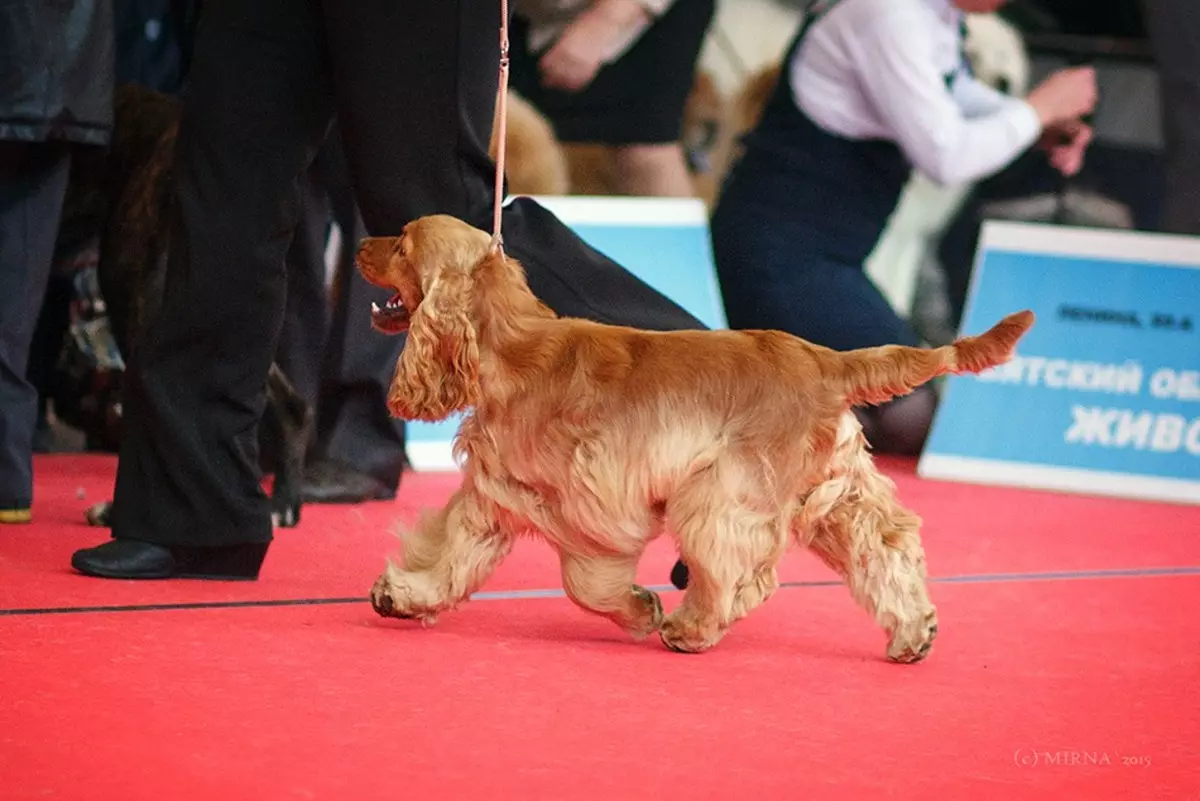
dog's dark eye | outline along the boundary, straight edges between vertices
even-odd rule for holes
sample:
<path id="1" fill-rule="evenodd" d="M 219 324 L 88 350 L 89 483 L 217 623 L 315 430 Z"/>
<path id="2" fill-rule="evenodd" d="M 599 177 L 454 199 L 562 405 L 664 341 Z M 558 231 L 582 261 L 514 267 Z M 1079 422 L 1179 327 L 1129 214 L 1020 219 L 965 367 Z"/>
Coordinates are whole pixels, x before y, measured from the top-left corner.
<path id="1" fill-rule="evenodd" d="M 1011 88 L 1011 83 L 1007 77 L 1001 76 L 996 81 L 995 89 L 1004 94 L 1010 94 Z"/>

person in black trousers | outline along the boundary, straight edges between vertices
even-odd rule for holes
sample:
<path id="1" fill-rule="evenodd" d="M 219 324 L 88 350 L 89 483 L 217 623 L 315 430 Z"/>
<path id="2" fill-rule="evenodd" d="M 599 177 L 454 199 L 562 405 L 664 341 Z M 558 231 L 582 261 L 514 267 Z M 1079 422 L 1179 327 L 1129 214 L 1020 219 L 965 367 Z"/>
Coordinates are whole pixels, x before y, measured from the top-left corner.
<path id="1" fill-rule="evenodd" d="M 256 433 L 264 402 L 264 384 L 282 326 L 286 286 L 285 257 L 299 217 L 299 179 L 326 137 L 336 113 L 362 218 L 372 235 L 395 235 L 412 218 L 444 212 L 489 230 L 493 198 L 493 164 L 487 153 L 498 77 L 500 5 L 496 0 L 211 0 L 203 5 L 175 155 L 176 209 L 162 307 L 149 322 L 126 375 L 124 426 L 114 500 L 111 541 L 74 553 L 72 566 L 87 575 L 117 578 L 256 578 L 273 535 L 267 499 L 260 486 Z M 649 328 L 704 328 L 700 321 L 584 243 L 549 212 L 528 198 L 508 204 L 502 221 L 507 251 L 525 264 L 532 290 L 560 314 Z"/>
<path id="2" fill-rule="evenodd" d="M 394 498 L 407 462 L 404 421 L 391 417 L 386 396 L 404 338 L 381 337 L 361 311 L 380 295 L 353 267 L 358 242 L 366 233 L 352 189 L 343 141 L 335 129 L 310 171 L 321 182 L 305 194 L 304 236 L 298 231 L 295 241 L 310 240 L 312 246 L 293 249 L 289 259 L 289 297 L 279 362 L 295 386 L 316 411 L 315 435 L 308 452 L 300 494 L 304 503 L 353 503 Z M 332 303 L 325 290 L 325 243 L 331 219 L 341 228 L 341 246 L 336 256 Z M 292 290 L 299 283 L 313 286 L 306 294 Z M 312 323 L 315 319 L 325 323 L 319 332 Z"/>
<path id="3" fill-rule="evenodd" d="M 111 135 L 114 58 L 113 10 L 110 0 L 81 0 L 73 4 L 46 3 L 41 0 L 10 0 L 0 5 L 0 280 L 0 524 L 30 523 L 33 497 L 33 443 L 39 408 L 38 390 L 29 380 L 28 360 L 49 278 L 72 162 L 88 149 L 106 146 Z"/>
<path id="4" fill-rule="evenodd" d="M 311 167 L 302 193 L 304 209 L 287 258 L 288 284 L 286 311 L 276 360 L 295 388 L 316 412 L 315 435 L 308 450 L 300 494 L 304 503 L 353 503 L 394 498 L 407 462 L 404 421 L 390 417 L 386 397 L 404 338 L 379 336 L 362 313 L 380 293 L 353 269 L 358 242 L 366 233 L 352 190 L 343 141 L 335 126 Z M 331 221 L 341 228 L 341 243 L 336 258 L 332 300 L 326 290 L 325 250 Z"/>

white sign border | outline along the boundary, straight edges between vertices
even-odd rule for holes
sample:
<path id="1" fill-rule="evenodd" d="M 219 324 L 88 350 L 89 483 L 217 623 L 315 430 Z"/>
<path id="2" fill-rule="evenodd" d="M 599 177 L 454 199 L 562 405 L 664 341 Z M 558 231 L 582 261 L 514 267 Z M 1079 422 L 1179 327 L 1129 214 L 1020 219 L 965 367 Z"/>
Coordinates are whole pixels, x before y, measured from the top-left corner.
<path id="1" fill-rule="evenodd" d="M 998 251 L 1081 259 L 1091 259 L 1152 264 L 1157 267 L 1175 267 L 1200 270 L 1200 237 L 1127 230 L 1056 226 L 1050 224 L 987 220 L 983 226 L 977 250 L 976 272 L 989 251 Z"/>
<path id="2" fill-rule="evenodd" d="M 1200 482 L 1162 477 L 1051 466 L 1028 463 L 929 453 L 920 458 L 917 470 L 919 476 L 927 479 L 1036 490 L 1190 505 L 1200 505 Z"/>

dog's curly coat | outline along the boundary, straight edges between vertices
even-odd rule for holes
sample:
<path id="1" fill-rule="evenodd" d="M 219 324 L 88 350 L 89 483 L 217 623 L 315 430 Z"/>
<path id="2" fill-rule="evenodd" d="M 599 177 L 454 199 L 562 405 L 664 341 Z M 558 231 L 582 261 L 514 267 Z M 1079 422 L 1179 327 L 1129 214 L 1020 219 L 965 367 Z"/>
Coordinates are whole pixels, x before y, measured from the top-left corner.
<path id="1" fill-rule="evenodd" d="M 491 248 L 489 235 L 449 216 L 431 216 L 410 223 L 400 237 L 368 238 L 359 246 L 358 268 L 367 280 L 398 293 L 372 320 L 381 332 L 409 332 L 389 395 L 391 413 L 409 420 L 439 420 L 465 410 L 454 450 L 463 463 L 463 483 L 445 508 L 423 518 L 403 539 L 403 565 L 390 563 L 371 591 L 372 604 L 380 615 L 431 622 L 482 585 L 520 534 L 539 534 L 559 552 L 565 591 L 577 605 L 611 619 L 637 638 L 656 632 L 676 651 L 697 652 L 713 647 L 735 622 L 771 596 L 778 586 L 776 567 L 790 543 L 807 546 L 844 579 L 852 594 L 888 633 L 888 658 L 914 662 L 927 655 L 937 630 L 935 607 L 928 596 L 918 517 L 898 503 L 892 482 L 875 469 L 850 406 L 882 402 L 945 373 L 977 372 L 1002 363 L 1034 320 L 1030 311 L 1010 316 L 988 332 L 940 349 L 886 347 L 839 353 L 775 331 L 700 331 L 650 332 L 557 317 L 529 291 L 521 265 Z M 692 577 L 679 609 L 665 616 L 658 595 L 635 584 L 636 565 L 648 542 L 666 530 L 674 534 Z"/>

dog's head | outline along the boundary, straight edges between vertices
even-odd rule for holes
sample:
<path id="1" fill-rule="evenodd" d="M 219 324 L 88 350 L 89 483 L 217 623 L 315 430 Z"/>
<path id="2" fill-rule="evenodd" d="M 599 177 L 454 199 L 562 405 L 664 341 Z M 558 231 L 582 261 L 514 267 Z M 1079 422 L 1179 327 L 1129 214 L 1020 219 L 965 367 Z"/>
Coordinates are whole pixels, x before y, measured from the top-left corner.
<path id="1" fill-rule="evenodd" d="M 965 54 L 977 79 L 1003 93 L 1016 97 L 1022 97 L 1028 92 L 1030 76 L 1030 64 L 1023 37 L 1017 28 L 996 14 L 967 14 L 965 18 L 967 33 L 964 45 Z"/>
<path id="2" fill-rule="evenodd" d="M 473 403 L 478 389 L 478 350 L 476 329 L 470 317 L 474 268 L 488 255 L 492 243 L 488 234 L 453 217 L 438 214 L 410 222 L 398 237 L 368 237 L 360 243 L 356 260 L 358 271 L 368 282 L 395 292 L 383 307 L 374 304 L 371 314 L 373 328 L 388 334 L 407 333 L 407 339 L 394 376 L 388 402 L 393 415 L 410 420 L 441 420 Z"/>

